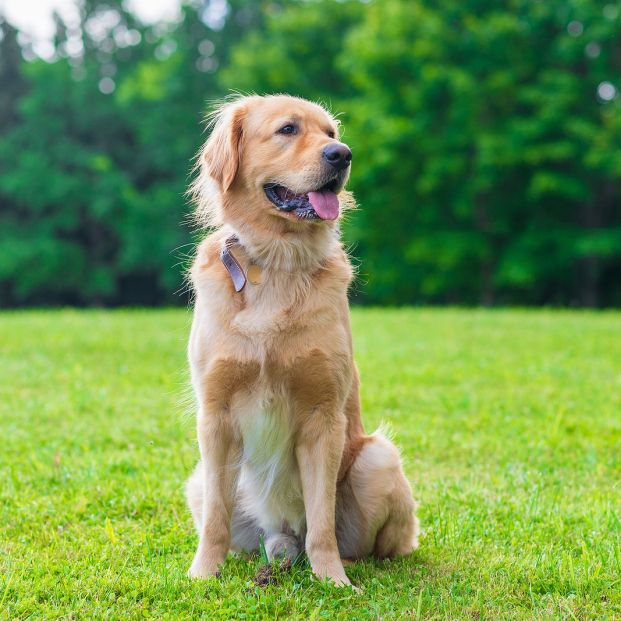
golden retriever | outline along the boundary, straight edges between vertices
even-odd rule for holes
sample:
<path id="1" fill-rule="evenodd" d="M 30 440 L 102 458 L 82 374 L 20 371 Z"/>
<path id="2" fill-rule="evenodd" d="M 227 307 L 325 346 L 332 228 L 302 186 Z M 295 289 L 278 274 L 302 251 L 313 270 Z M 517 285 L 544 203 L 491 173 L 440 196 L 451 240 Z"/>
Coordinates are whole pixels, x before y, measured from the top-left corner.
<path id="1" fill-rule="evenodd" d="M 353 200 L 343 189 L 350 172 L 351 150 L 339 140 L 339 128 L 334 118 L 320 106 L 299 98 L 277 95 L 241 97 L 221 105 L 213 115 L 213 130 L 199 156 L 199 174 L 192 188 L 200 218 L 215 229 L 199 246 L 190 272 L 196 300 L 189 347 L 192 382 L 198 404 L 197 428 L 201 459 L 187 483 L 187 497 L 200 540 L 188 575 L 200 578 L 217 575 L 228 551 L 258 550 L 262 536 L 269 559 L 282 555 L 293 557 L 305 550 L 315 576 L 349 586 L 342 559 L 358 559 L 372 554 L 381 557 L 409 554 L 417 545 L 418 529 L 414 501 L 395 446 L 381 432 L 365 435 L 360 414 L 358 373 L 353 358 L 347 291 L 353 272 L 339 238 L 338 217 Z"/>

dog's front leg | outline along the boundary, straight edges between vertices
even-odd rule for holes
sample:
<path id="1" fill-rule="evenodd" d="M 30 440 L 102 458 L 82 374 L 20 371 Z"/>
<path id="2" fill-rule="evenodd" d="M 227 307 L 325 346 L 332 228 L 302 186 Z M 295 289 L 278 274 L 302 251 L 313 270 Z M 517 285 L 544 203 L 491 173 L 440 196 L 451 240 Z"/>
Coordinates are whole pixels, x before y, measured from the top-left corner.
<path id="1" fill-rule="evenodd" d="M 219 567 L 224 561 L 230 545 L 230 525 L 239 470 L 241 447 L 241 441 L 235 437 L 230 419 L 230 413 L 226 411 L 210 411 L 206 410 L 199 413 L 197 425 L 203 472 L 203 486 L 202 521 L 199 536 L 199 544 L 189 572 L 189 577 L 202 578 L 218 575 Z"/>
<path id="2" fill-rule="evenodd" d="M 351 584 L 345 573 L 338 549 L 335 528 L 335 511 L 337 478 L 345 440 L 346 417 L 341 414 L 326 416 L 324 412 L 315 411 L 310 415 L 316 419 L 307 426 L 296 449 L 296 455 L 300 471 L 305 507 L 307 525 L 306 550 L 314 574 L 321 579 L 330 579 L 339 586 Z"/>

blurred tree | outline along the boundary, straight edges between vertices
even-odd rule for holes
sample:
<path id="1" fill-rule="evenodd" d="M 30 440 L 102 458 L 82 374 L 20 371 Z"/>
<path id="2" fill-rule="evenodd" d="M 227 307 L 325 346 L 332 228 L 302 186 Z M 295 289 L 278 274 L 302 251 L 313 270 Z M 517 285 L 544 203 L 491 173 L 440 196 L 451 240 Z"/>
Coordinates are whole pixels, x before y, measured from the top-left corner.
<path id="1" fill-rule="evenodd" d="M 621 70 L 618 6 L 580 0 L 540 2 L 513 0 L 502 5 L 485 0 L 447 1 L 385 0 L 367 5 L 358 20 L 359 3 L 313 2 L 270 18 L 260 41 L 252 38 L 240 44 L 223 79 L 243 89 L 265 91 L 286 89 L 313 98 L 345 94 L 336 100 L 349 112 L 347 138 L 354 150 L 355 164 L 352 183 L 362 207 L 346 230 L 348 238 L 357 242 L 357 252 L 372 267 L 363 298 L 370 302 L 539 303 L 595 305 L 621 303 L 620 108 L 614 84 Z M 329 53 L 317 64 L 311 41 L 324 41 Z M 329 12 L 339 12 L 342 21 L 353 15 L 354 21 L 325 31 L 334 21 Z M 313 59 L 305 61 L 297 50 L 301 40 Z"/>
<path id="2" fill-rule="evenodd" d="M 4 125 L 12 128 L 0 141 L 0 277 L 1 305 L 28 304 L 152 304 L 178 301 L 182 279 L 183 248 L 190 240 L 190 229 L 182 225 L 187 213 L 184 197 L 191 157 L 201 142 L 201 122 L 205 99 L 221 96 L 214 72 L 228 58 L 228 47 L 259 20 L 260 14 L 254 2 L 232 2 L 227 13 L 210 26 L 209 5 L 184 6 L 180 22 L 144 27 L 119 1 L 86 0 L 80 3 L 80 23 L 67 25 L 56 15 L 55 58 L 52 62 L 16 63 L 15 36 L 2 38 L 10 68 L 22 66 L 32 86 L 29 92 L 14 92 L 8 100 L 21 109 L 17 124 L 4 114 Z M 6 80 L 17 87 L 14 75 L 8 75 Z"/>
<path id="3" fill-rule="evenodd" d="M 344 79 L 336 67 L 337 60 L 343 56 L 347 32 L 363 18 L 366 5 L 358 0 L 307 2 L 303 0 L 294 0 L 281 4 L 270 2 L 264 3 L 265 22 L 262 28 L 252 29 L 242 41 L 232 48 L 231 60 L 218 75 L 224 89 L 236 91 L 264 93 L 269 92 L 295 92 L 298 96 L 320 100 L 327 105 L 337 108 L 355 93 L 352 84 Z"/>
<path id="4" fill-rule="evenodd" d="M 56 61 L 48 64 L 40 60 L 24 66 L 32 88 L 20 103 L 22 121 L 0 142 L 0 196 L 15 207 L 2 210 L 0 234 L 1 259 L 0 280 L 14 279 L 9 303 L 102 303 L 118 295 L 117 257 L 120 246 L 117 233 L 123 214 L 136 209 L 139 201 L 123 162 L 127 160 L 133 133 L 109 102 L 108 94 L 114 87 L 113 75 L 135 61 L 134 56 L 120 51 L 113 38 L 114 29 L 127 26 L 133 19 L 120 8 L 105 2 L 96 7 L 91 3 L 82 4 L 81 23 L 74 28 L 73 44 L 78 47 L 74 56 L 69 53 L 68 30 L 57 16 Z M 108 24 L 99 30 L 94 29 L 95 22 Z"/>
<path id="5" fill-rule="evenodd" d="M 485 0 L 383 0 L 369 3 L 356 0 L 189 2 L 176 23 L 145 26 L 125 10 L 121 0 L 79 0 L 79 24 L 58 22 L 53 61 L 24 62 L 15 30 L 2 22 L 0 31 L 0 305 L 55 303 L 119 304 L 172 302 L 181 283 L 180 255 L 191 238 L 183 194 L 188 181 L 189 160 L 201 141 L 200 121 L 206 101 L 230 91 L 288 92 L 324 102 L 344 114 L 345 138 L 355 151 L 352 184 L 361 206 L 344 228 L 362 262 L 363 283 L 357 299 L 375 303 L 552 304 L 621 305 L 621 101 L 618 91 L 621 66 L 620 3 L 591 0 L 507 0 L 504 4 Z"/>
<path id="6" fill-rule="evenodd" d="M 0 135 L 10 129 L 19 120 L 18 103 L 19 99 L 27 92 L 27 82 L 21 70 L 21 48 L 17 39 L 18 31 L 0 17 Z"/>
<path id="7" fill-rule="evenodd" d="M 21 48 L 18 42 L 18 31 L 0 17 L 0 146 L 4 137 L 20 120 L 19 104 L 20 98 L 28 91 L 28 83 L 22 71 L 21 58 Z M 3 264 L 7 261 L 6 255 L 8 251 L 0 246 L 0 288 L 0 307 L 3 300 L 10 300 L 12 285 L 11 281 L 12 273 L 8 278 L 2 279 Z M 2 214 L 14 211 L 16 207 L 9 198 L 0 194 L 0 227 L 3 223 Z M 3 171 L 0 167 L 0 175 Z"/>

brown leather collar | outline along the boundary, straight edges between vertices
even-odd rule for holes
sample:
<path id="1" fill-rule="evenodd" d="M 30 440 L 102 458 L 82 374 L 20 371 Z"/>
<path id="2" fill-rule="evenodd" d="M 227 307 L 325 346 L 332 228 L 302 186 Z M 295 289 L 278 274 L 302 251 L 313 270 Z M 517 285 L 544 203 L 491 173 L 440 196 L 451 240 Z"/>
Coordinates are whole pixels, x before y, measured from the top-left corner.
<path id="1" fill-rule="evenodd" d="M 226 239 L 220 253 L 220 257 L 223 264 L 229 273 L 236 292 L 240 292 L 244 287 L 246 283 L 246 276 L 241 266 L 231 252 L 232 247 L 240 241 L 237 236 L 233 234 Z"/>

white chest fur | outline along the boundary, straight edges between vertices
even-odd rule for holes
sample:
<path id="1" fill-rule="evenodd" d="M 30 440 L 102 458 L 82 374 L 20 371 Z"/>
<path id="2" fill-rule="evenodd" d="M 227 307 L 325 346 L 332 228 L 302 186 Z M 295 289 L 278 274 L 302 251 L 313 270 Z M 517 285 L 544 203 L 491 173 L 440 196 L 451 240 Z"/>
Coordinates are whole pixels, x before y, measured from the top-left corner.
<path id="1" fill-rule="evenodd" d="M 243 460 L 239 485 L 243 492 L 242 497 L 248 512 L 260 517 L 261 527 L 269 532 L 280 531 L 285 521 L 297 534 L 303 530 L 305 514 L 299 472 L 294 452 L 294 442 L 290 422 L 290 414 L 284 400 L 264 396 L 247 400 L 240 412 L 240 427 L 244 443 Z"/>

